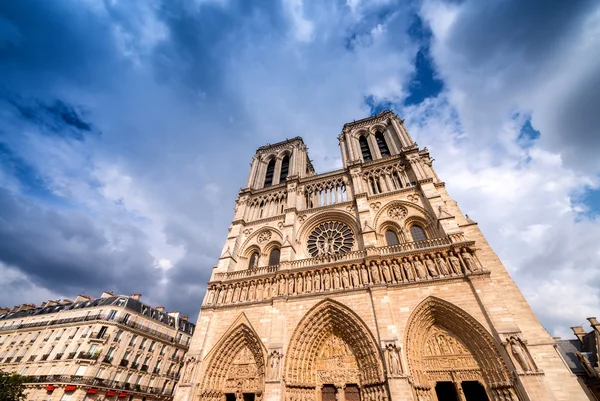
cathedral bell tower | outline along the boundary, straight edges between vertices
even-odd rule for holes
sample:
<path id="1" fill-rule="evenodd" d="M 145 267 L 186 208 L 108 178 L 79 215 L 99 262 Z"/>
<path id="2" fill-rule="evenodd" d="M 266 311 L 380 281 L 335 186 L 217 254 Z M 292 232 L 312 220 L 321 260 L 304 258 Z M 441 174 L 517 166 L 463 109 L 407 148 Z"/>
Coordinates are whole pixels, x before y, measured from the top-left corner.
<path id="1" fill-rule="evenodd" d="M 435 173 L 427 148 L 420 149 L 409 135 L 401 119 L 390 111 L 346 124 L 338 136 L 344 168 L 316 175 L 303 140 L 299 137 L 259 148 L 252 159 L 247 185 L 237 196 L 234 217 L 219 260 L 213 269 L 183 372 L 175 394 L 175 401 L 209 400 L 214 401 L 272 401 L 521 400 L 588 400 L 586 394 L 555 349 L 553 340 L 540 324 L 520 292 L 474 222 L 463 214 Z"/>

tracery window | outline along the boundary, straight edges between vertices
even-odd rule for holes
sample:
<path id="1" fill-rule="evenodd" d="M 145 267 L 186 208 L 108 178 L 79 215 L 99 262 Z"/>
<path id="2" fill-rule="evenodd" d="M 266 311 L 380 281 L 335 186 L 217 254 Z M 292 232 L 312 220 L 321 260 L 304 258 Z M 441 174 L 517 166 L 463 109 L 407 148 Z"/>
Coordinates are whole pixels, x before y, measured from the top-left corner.
<path id="1" fill-rule="evenodd" d="M 278 248 L 274 248 L 270 253 L 269 257 L 269 261 L 268 265 L 271 266 L 278 265 L 280 260 L 280 249 Z"/>
<path id="2" fill-rule="evenodd" d="M 359 140 L 360 148 L 362 153 L 363 159 L 363 161 L 367 162 L 372 160 L 372 156 L 369 145 L 367 140 L 364 136 L 360 136 Z"/>
<path id="3" fill-rule="evenodd" d="M 313 230 L 309 237 L 307 244 L 308 250 L 312 257 L 323 256 L 330 256 L 350 252 L 354 243 L 354 235 L 351 229 L 345 223 L 330 221 L 322 224 Z"/>
<path id="4" fill-rule="evenodd" d="M 268 164 L 264 183 L 264 187 L 267 187 L 272 185 L 274 173 L 275 165 L 275 161 L 273 158 Z"/>
<path id="5" fill-rule="evenodd" d="M 386 242 L 388 246 L 393 245 L 397 245 L 399 244 L 399 240 L 398 236 L 394 230 L 388 229 L 385 234 Z"/>
<path id="6" fill-rule="evenodd" d="M 378 130 L 375 135 L 376 142 L 378 146 L 380 153 L 382 157 L 388 157 L 390 156 L 390 152 L 384 137 L 382 133 Z"/>
<path id="7" fill-rule="evenodd" d="M 249 261 L 248 268 L 250 269 L 258 267 L 259 252 L 253 252 L 251 256 Z"/>
<path id="8" fill-rule="evenodd" d="M 413 241 L 420 241 L 428 239 L 423 228 L 417 225 L 413 225 L 410 229 L 411 235 L 413 239 Z"/>
<path id="9" fill-rule="evenodd" d="M 289 169 L 289 155 L 286 155 L 282 160 L 281 165 L 281 169 L 279 183 L 284 183 L 288 175 Z"/>

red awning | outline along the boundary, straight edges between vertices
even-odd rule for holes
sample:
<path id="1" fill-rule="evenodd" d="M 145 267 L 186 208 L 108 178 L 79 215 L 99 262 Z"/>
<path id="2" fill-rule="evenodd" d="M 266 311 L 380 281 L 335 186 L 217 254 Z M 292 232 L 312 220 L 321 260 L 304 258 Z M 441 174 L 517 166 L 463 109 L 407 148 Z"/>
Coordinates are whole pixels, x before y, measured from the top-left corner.
<path id="1" fill-rule="evenodd" d="M 99 391 L 98 390 L 97 388 L 92 388 L 88 389 L 87 393 L 90 394 L 95 394 Z"/>
<path id="2" fill-rule="evenodd" d="M 106 396 L 108 396 L 108 397 L 116 395 L 116 391 L 112 390 L 110 390 L 106 392 Z"/>
<path id="3" fill-rule="evenodd" d="M 47 385 L 46 390 L 49 391 L 54 391 L 55 387 L 54 385 Z"/>
<path id="4" fill-rule="evenodd" d="M 72 391 L 76 390 L 77 386 L 75 385 L 68 385 L 65 387 L 65 391 Z"/>
<path id="5" fill-rule="evenodd" d="M 126 392 L 122 392 L 120 393 L 119 393 L 118 397 L 121 398 L 125 397 L 129 394 Z"/>

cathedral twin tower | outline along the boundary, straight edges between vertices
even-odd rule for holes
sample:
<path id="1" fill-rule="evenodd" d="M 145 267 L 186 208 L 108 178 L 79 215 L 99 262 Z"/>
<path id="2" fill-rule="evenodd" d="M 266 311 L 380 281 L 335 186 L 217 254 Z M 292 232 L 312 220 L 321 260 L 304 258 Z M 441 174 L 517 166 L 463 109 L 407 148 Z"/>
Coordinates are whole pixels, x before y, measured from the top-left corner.
<path id="1" fill-rule="evenodd" d="M 436 174 L 427 148 L 419 149 L 396 114 L 386 110 L 376 116 L 345 124 L 339 138 L 344 168 L 316 175 L 301 137 L 259 148 L 254 156 L 246 188 L 241 190 L 236 200 L 235 213 L 221 257 L 213 270 L 183 372 L 174 401 L 268 401 L 533 400 L 587 400 L 586 394 L 555 349 L 554 341 L 541 325 L 475 223 L 463 215 Z"/>

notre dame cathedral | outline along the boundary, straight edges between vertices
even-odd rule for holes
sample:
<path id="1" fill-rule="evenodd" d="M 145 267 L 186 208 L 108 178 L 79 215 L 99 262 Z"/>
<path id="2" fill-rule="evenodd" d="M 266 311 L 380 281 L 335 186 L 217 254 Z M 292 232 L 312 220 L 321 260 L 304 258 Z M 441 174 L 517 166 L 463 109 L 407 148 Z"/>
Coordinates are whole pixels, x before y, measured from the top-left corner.
<path id="1" fill-rule="evenodd" d="M 259 148 L 253 158 L 247 183 L 236 198 L 235 213 L 219 262 L 213 270 L 174 401 L 281 401 L 520 400 L 586 400 L 590 398 L 557 352 L 553 338 L 546 332 L 476 224 L 461 212 L 435 171 L 427 148 L 419 148 L 395 113 L 387 110 L 375 116 L 345 124 L 338 138 L 344 167 L 339 170 L 316 174 L 300 137 Z"/>

